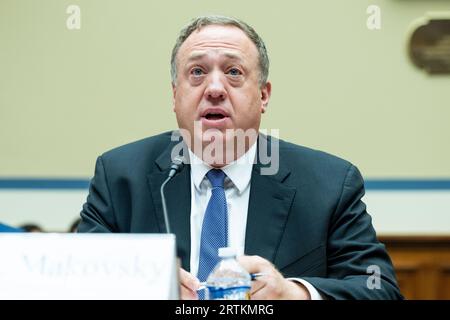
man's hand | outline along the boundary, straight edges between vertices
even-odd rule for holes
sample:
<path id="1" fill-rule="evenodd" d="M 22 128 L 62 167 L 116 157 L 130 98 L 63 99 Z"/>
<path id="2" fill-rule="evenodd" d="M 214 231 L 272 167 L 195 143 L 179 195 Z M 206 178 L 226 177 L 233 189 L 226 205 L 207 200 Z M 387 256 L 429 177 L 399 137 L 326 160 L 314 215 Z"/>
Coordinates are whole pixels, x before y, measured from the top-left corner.
<path id="1" fill-rule="evenodd" d="M 198 299 L 197 289 L 200 285 L 200 283 L 198 279 L 194 276 L 188 272 L 181 268 L 180 269 L 179 275 L 180 281 L 180 290 L 181 300 L 194 300 Z"/>
<path id="2" fill-rule="evenodd" d="M 270 262 L 263 258 L 258 256 L 242 256 L 238 258 L 238 262 L 250 273 L 263 273 L 264 275 L 259 277 L 254 281 L 252 281 L 251 294 L 251 299 L 259 300 L 267 299 L 272 300 L 278 299 L 283 300 L 309 300 L 310 296 L 308 290 L 300 283 L 299 283 L 285 279 L 275 267 Z"/>

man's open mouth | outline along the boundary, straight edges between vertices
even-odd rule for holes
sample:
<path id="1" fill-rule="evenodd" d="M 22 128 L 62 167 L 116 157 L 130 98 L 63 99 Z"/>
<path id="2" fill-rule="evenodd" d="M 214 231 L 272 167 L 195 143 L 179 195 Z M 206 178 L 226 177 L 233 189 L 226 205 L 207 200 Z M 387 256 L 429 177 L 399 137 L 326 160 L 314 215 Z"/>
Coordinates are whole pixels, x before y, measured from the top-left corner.
<path id="1" fill-rule="evenodd" d="M 225 115 L 217 113 L 209 113 L 205 115 L 205 118 L 208 120 L 220 120 L 226 117 Z"/>

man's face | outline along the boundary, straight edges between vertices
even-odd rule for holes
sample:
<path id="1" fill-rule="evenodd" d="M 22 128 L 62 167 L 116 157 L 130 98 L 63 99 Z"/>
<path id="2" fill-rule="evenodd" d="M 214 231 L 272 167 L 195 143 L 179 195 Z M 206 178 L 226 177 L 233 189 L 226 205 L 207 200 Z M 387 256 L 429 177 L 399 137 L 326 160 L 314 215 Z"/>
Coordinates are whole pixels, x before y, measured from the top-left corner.
<path id="1" fill-rule="evenodd" d="M 174 108 L 179 128 L 188 130 L 191 136 L 191 140 L 185 142 L 193 143 L 195 139 L 204 146 L 210 143 L 212 136 L 204 133 L 209 129 L 214 129 L 216 133 L 220 132 L 224 143 L 226 143 L 225 129 L 250 129 L 259 130 L 261 115 L 265 110 L 270 97 L 271 87 L 269 82 L 261 88 L 259 81 L 260 72 L 259 63 L 259 55 L 256 47 L 243 31 L 233 26 L 209 25 L 193 32 L 180 47 L 177 57 L 177 80 L 173 88 Z M 199 121 L 202 130 L 194 135 L 194 121 Z"/>

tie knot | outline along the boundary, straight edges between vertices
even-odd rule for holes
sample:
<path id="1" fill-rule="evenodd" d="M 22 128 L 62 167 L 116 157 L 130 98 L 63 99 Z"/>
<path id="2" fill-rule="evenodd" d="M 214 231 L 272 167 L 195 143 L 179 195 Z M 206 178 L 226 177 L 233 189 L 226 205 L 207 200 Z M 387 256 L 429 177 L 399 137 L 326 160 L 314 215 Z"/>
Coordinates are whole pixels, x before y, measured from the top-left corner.
<path id="1" fill-rule="evenodd" d="M 222 170 L 218 169 L 211 169 L 206 175 L 209 180 L 211 183 L 213 188 L 215 187 L 219 187 L 223 188 L 224 186 L 225 173 Z"/>

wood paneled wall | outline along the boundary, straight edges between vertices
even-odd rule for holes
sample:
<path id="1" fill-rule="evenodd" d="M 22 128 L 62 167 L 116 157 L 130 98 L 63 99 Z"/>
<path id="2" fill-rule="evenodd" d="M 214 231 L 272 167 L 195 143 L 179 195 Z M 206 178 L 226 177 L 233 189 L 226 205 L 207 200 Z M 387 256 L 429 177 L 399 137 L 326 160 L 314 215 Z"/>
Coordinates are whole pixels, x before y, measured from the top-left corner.
<path id="1" fill-rule="evenodd" d="M 446 299 L 450 300 L 450 236 L 380 236 L 379 240 L 385 244 L 394 265 L 397 277 L 402 294 L 408 299 Z"/>

